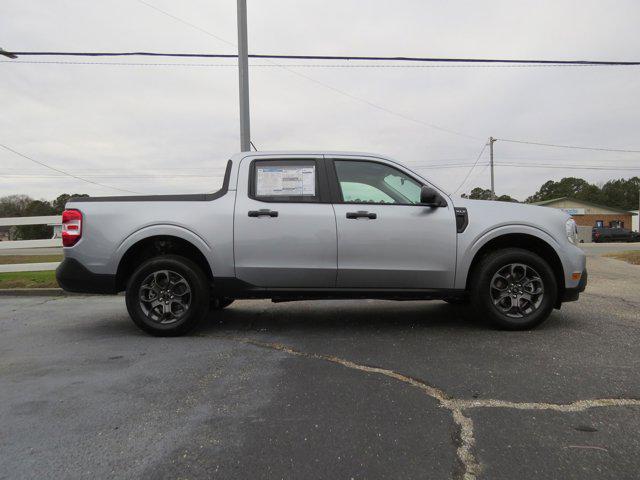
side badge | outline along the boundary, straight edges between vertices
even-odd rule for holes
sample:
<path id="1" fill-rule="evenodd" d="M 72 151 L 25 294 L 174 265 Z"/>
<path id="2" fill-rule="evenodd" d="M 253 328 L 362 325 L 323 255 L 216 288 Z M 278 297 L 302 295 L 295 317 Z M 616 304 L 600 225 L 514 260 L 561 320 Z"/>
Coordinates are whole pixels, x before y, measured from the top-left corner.
<path id="1" fill-rule="evenodd" d="M 460 233 L 464 232 L 467 227 L 469 222 L 468 219 L 468 215 L 467 208 L 461 207 L 455 207 L 456 224 L 457 232 Z"/>

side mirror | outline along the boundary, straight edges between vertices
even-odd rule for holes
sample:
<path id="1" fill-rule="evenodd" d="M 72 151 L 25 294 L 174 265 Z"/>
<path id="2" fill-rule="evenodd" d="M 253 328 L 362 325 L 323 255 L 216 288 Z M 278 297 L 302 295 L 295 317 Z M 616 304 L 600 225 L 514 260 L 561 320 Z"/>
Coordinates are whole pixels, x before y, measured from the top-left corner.
<path id="1" fill-rule="evenodd" d="M 432 188 L 428 186 L 424 186 L 421 188 L 420 203 L 429 206 L 436 207 L 440 207 L 446 205 L 441 196 Z"/>

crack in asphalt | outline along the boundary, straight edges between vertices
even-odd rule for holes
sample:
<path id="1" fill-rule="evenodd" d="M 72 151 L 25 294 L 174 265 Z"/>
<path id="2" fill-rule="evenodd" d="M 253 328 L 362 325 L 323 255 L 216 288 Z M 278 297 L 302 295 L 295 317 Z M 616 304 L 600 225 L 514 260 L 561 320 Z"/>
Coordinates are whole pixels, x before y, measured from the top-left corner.
<path id="1" fill-rule="evenodd" d="M 597 298 L 611 300 L 616 300 L 621 302 L 633 308 L 638 308 L 640 305 L 639 303 L 633 301 L 623 297 L 615 295 L 608 295 L 589 292 L 589 295 Z"/>
<path id="2" fill-rule="evenodd" d="M 39 306 L 52 302 L 59 300 L 58 296 L 53 298 L 50 298 L 37 303 L 30 304 L 29 307 Z"/>
<path id="3" fill-rule="evenodd" d="M 382 375 L 389 377 L 410 385 L 421 390 L 428 396 L 438 401 L 441 407 L 448 409 L 452 415 L 453 421 L 458 428 L 457 457 L 463 468 L 462 480 L 476 480 L 482 469 L 481 465 L 474 453 L 475 439 L 473 421 L 463 411 L 476 408 L 502 408 L 524 410 L 545 410 L 561 412 L 580 412 L 592 408 L 605 407 L 640 406 L 640 399 L 616 399 L 612 398 L 584 400 L 579 400 L 565 404 L 560 404 L 541 402 L 516 402 L 493 399 L 478 399 L 470 400 L 453 398 L 444 391 L 421 380 L 384 368 L 360 364 L 335 356 L 303 352 L 283 344 L 262 342 L 245 338 L 241 339 L 233 338 L 233 340 L 263 348 L 279 351 L 292 355 L 306 358 L 326 361 L 363 372 Z"/>

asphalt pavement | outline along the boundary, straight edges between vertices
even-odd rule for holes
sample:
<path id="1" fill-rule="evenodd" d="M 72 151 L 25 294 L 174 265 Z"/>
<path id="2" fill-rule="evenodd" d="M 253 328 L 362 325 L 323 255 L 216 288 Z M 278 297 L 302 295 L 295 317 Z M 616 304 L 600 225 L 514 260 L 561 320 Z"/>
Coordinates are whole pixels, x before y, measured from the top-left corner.
<path id="1" fill-rule="evenodd" d="M 212 316 L 193 336 L 167 339 L 149 337 L 137 330 L 127 316 L 123 296 L 0 297 L 0 479 L 57 478 L 373 479 L 377 478 L 480 479 L 637 479 L 640 461 L 640 268 L 617 260 L 589 256 L 590 285 L 578 302 L 566 304 L 538 329 L 528 332 L 498 332 L 467 310 L 441 302 L 325 301 L 272 304 L 268 301 L 239 301 Z"/>

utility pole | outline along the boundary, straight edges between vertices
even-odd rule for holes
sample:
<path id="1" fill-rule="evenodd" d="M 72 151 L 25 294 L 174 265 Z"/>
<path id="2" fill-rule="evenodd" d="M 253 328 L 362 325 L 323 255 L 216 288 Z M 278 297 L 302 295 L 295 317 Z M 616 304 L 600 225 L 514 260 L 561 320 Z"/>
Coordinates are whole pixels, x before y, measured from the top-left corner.
<path id="1" fill-rule="evenodd" d="M 250 116 L 249 99 L 248 54 L 247 31 L 247 13 L 246 0 L 237 0 L 237 18 L 238 40 L 238 56 L 239 78 L 240 138 L 241 151 L 245 152 L 250 150 Z"/>
<path id="2" fill-rule="evenodd" d="M 491 181 L 491 199 L 495 201 L 496 195 L 495 196 L 494 174 L 494 155 L 493 144 L 495 143 L 496 139 L 492 137 L 489 138 L 490 154 L 490 159 Z"/>

